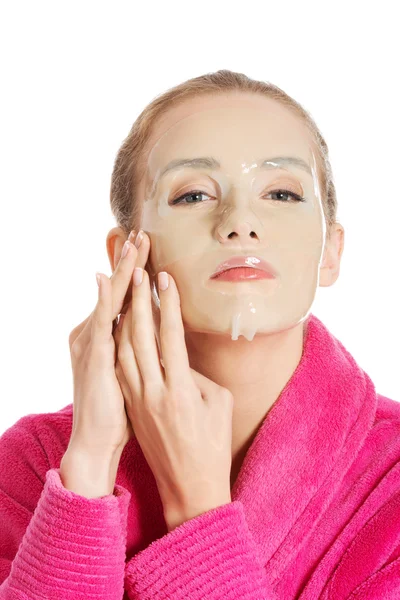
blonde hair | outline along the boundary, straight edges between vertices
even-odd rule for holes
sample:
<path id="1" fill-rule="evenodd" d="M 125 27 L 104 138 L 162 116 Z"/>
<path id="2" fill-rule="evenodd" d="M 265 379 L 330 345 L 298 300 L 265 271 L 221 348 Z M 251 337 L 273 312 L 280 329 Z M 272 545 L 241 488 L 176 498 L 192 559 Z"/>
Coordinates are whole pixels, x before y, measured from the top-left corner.
<path id="1" fill-rule="evenodd" d="M 316 146 L 320 189 L 327 230 L 327 237 L 329 238 L 331 225 L 336 222 L 337 208 L 336 192 L 326 142 L 310 114 L 295 100 L 274 84 L 252 79 L 244 74 L 224 69 L 193 78 L 167 90 L 154 98 L 139 115 L 117 153 L 112 173 L 110 195 L 111 209 L 118 226 L 124 230 L 127 236 L 132 229 L 137 229 L 140 225 L 142 203 L 137 201 L 135 192 L 144 172 L 143 156 L 147 141 L 159 117 L 163 116 L 171 107 L 175 107 L 191 98 L 221 93 L 238 92 L 252 92 L 279 101 L 301 119 L 307 127 Z"/>

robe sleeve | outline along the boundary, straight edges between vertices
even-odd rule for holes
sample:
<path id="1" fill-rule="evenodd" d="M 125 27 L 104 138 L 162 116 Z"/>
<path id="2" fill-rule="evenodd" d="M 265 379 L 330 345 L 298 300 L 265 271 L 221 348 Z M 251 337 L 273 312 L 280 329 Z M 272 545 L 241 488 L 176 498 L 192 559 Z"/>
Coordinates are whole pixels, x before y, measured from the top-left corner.
<path id="1" fill-rule="evenodd" d="M 131 494 L 124 487 L 116 485 L 112 494 L 98 498 L 89 499 L 64 488 L 58 468 L 50 469 L 45 451 L 33 432 L 18 423 L 1 435 L 0 442 L 0 600 L 41 600 L 53 598 L 60 600 L 102 600 L 121 600 L 124 593 L 124 574 L 126 555 L 127 512 Z M 45 474 L 45 483 L 41 474 Z"/>
<path id="2" fill-rule="evenodd" d="M 277 598 L 266 578 L 266 574 L 255 543 L 246 521 L 243 504 L 239 501 L 234 501 L 211 510 L 185 522 L 132 557 L 127 563 L 125 571 L 125 586 L 130 600 L 185 600 L 189 599 L 194 600 L 276 600 Z"/>

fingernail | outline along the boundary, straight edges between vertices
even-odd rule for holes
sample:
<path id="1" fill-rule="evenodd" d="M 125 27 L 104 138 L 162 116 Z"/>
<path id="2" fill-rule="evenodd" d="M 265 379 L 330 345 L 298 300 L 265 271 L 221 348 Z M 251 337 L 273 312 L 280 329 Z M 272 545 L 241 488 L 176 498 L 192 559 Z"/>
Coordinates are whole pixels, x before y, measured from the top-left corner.
<path id="1" fill-rule="evenodd" d="M 138 267 L 135 267 L 133 275 L 133 281 L 135 286 L 139 286 L 142 282 L 143 278 L 143 269 Z"/>
<path id="2" fill-rule="evenodd" d="M 137 235 L 135 242 L 136 249 L 137 247 L 138 249 L 140 245 L 142 240 L 143 236 L 142 230 L 140 230 Z"/>
<path id="3" fill-rule="evenodd" d="M 159 289 L 163 290 L 163 291 L 167 289 L 169 284 L 168 275 L 166 272 L 159 272 L 158 277 L 158 279 Z"/>
<path id="4" fill-rule="evenodd" d="M 133 239 L 135 235 L 135 230 L 133 229 L 130 233 L 128 237 L 128 240 L 133 243 Z"/>
<path id="5" fill-rule="evenodd" d="M 127 254 L 130 248 L 130 243 L 127 239 L 124 244 L 121 256 L 122 256 L 123 259 Z"/>

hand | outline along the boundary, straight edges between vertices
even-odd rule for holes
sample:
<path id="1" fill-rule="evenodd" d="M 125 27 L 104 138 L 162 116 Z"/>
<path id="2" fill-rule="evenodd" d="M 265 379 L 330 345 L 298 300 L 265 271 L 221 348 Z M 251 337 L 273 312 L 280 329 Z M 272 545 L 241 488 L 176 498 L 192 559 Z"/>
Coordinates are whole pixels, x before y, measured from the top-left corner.
<path id="1" fill-rule="evenodd" d="M 127 255 L 120 260 L 110 279 L 101 273 L 101 285 L 98 291 L 98 300 L 94 311 L 80 324 L 71 331 L 69 341 L 73 373 L 74 389 L 73 424 L 69 447 L 79 454 L 95 457 L 107 458 L 121 453 L 126 443 L 134 434 L 125 410 L 124 398 L 115 371 L 116 350 L 112 329 L 113 321 L 118 315 L 129 292 L 129 287 L 138 254 L 136 247 L 131 244 Z"/>
<path id="2" fill-rule="evenodd" d="M 179 293 L 173 277 L 168 273 L 169 285 L 165 291 L 159 289 L 160 303 L 160 326 L 159 337 L 164 368 L 161 364 L 155 333 L 151 302 L 151 293 L 148 273 L 143 269 L 143 282 L 138 286 L 132 285 L 132 299 L 122 323 L 114 332 L 117 350 L 117 358 L 115 370 L 125 398 L 126 411 L 144 455 L 154 475 L 163 504 L 166 521 L 177 526 L 180 518 L 185 520 L 212 508 L 231 501 L 230 490 L 233 396 L 229 390 L 218 385 L 190 367 L 184 335 Z M 145 233 L 138 253 L 148 255 L 150 244 L 149 237 Z"/>

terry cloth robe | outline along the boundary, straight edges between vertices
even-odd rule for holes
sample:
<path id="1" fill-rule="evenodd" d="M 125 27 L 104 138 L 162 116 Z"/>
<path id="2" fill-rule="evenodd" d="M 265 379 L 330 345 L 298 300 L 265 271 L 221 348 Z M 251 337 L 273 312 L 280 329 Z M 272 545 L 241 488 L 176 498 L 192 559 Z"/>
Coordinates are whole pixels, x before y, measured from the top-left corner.
<path id="1" fill-rule="evenodd" d="M 57 412 L 23 416 L 0 437 L 0 600 L 79 599 L 265 600 L 399 600 L 400 594 L 400 403 L 376 393 L 373 382 L 334 335 L 311 312 L 304 323 L 303 353 L 297 368 L 263 421 L 245 458 L 232 491 L 232 502 L 205 512 L 168 532 L 155 480 L 135 437 L 130 440 L 123 451 L 113 494 L 90 500 L 63 488 L 58 469 L 72 431 L 72 403 Z"/>

